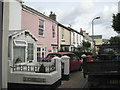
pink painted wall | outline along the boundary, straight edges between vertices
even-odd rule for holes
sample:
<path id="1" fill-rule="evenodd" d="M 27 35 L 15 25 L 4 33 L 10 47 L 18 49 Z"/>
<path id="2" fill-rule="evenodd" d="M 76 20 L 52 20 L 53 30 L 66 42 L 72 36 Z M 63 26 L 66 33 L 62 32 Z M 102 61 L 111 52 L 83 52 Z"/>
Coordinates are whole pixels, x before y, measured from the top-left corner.
<path id="1" fill-rule="evenodd" d="M 54 23 L 53 22 L 46 19 L 42 17 L 36 15 L 32 13 L 30 13 L 26 11 L 22 10 L 22 29 L 28 29 L 29 30 L 38 38 L 37 45 L 45 46 L 46 48 L 46 55 L 51 52 L 47 52 L 50 50 L 52 50 L 51 44 L 56 44 L 57 46 L 57 24 Z M 45 24 L 45 33 L 44 37 L 40 36 L 39 35 L 39 19 L 43 20 Z M 52 36 L 52 25 L 54 24 L 56 27 L 56 39 L 53 39 Z"/>

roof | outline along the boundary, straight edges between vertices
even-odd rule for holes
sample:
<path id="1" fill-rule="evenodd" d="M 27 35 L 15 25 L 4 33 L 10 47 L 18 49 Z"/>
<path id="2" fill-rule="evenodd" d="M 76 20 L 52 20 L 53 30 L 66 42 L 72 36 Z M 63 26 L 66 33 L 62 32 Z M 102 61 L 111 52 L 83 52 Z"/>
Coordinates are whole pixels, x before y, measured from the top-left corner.
<path id="1" fill-rule="evenodd" d="M 81 33 L 74 29 L 70 27 L 67 27 L 73 32 L 75 32 L 81 35 L 83 35 Z"/>
<path id="2" fill-rule="evenodd" d="M 25 10 L 26 10 L 35 14 L 42 17 L 55 23 L 59 23 L 58 22 L 45 15 L 34 9 L 28 6 L 22 4 L 22 9 Z"/>
<path id="3" fill-rule="evenodd" d="M 31 37 L 36 41 L 38 41 L 38 39 L 28 30 L 13 30 L 9 31 L 9 37 L 12 37 L 12 40 L 15 36 L 16 37 L 26 32 L 28 32 Z"/>
<path id="4" fill-rule="evenodd" d="M 92 37 L 90 38 L 97 39 L 102 39 L 102 35 L 94 35 L 89 37 Z"/>
<path id="5" fill-rule="evenodd" d="M 58 26 L 60 26 L 70 31 L 71 31 L 70 28 L 67 27 L 59 23 L 58 22 Z"/>

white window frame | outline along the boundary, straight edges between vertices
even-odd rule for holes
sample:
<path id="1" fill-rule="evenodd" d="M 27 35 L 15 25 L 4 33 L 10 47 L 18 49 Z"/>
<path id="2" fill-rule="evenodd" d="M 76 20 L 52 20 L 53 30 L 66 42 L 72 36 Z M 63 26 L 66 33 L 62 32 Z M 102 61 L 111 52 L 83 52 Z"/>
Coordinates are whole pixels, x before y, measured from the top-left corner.
<path id="1" fill-rule="evenodd" d="M 78 33 L 77 35 L 77 45 L 78 43 Z"/>
<path id="2" fill-rule="evenodd" d="M 34 48 L 35 50 L 34 45 L 34 43 L 32 42 L 27 42 L 29 45 L 29 43 L 33 44 L 33 58 L 32 62 L 34 59 L 35 55 Z M 27 61 L 31 61 L 32 60 L 28 60 L 28 45 L 27 47 Z"/>
<path id="3" fill-rule="evenodd" d="M 26 48 L 27 44 L 28 43 L 24 40 L 14 40 L 15 47 L 16 46 L 25 46 Z M 17 42 L 15 41 L 21 42 L 25 42 L 26 44 L 24 45 L 15 43 Z"/>
<path id="4" fill-rule="evenodd" d="M 75 44 L 75 33 L 73 31 L 73 44 Z"/>
<path id="5" fill-rule="evenodd" d="M 39 32 L 38 31 L 39 36 L 44 36 L 45 32 L 45 24 L 44 20 L 39 19 Z M 43 23 L 43 28 L 40 27 L 40 21 L 44 22 Z M 43 29 L 43 35 L 41 35 L 39 34 L 41 28 L 42 31 Z"/>
<path id="6" fill-rule="evenodd" d="M 61 34 L 61 40 L 64 40 L 64 29 L 62 27 Z"/>
<path id="7" fill-rule="evenodd" d="M 14 49 L 14 47 L 14 46 L 19 47 L 25 47 L 25 57 L 23 58 L 25 58 L 24 62 L 21 63 L 25 63 L 27 60 L 27 52 L 26 54 L 27 46 L 28 46 L 27 41 L 23 40 L 13 40 L 14 44 L 13 46 L 12 44 L 13 49 Z M 26 44 L 27 45 L 17 44 L 16 41 L 25 42 Z M 13 51 L 12 49 L 12 54 L 13 54 L 12 57 L 14 57 L 14 52 L 13 52 L 14 50 Z M 14 63 L 13 62 L 13 64 L 14 64 Z"/>
<path id="8" fill-rule="evenodd" d="M 59 47 L 55 46 L 52 46 L 52 51 L 53 53 L 53 48 L 56 48 L 56 53 L 58 51 L 57 48 Z"/>
<path id="9" fill-rule="evenodd" d="M 52 25 L 52 38 L 54 38 L 55 40 L 56 36 L 56 29 L 55 25 Z"/>
<path id="10" fill-rule="evenodd" d="M 39 51 L 37 50 L 37 55 L 39 52 L 41 57 L 42 57 L 42 53 L 44 53 L 44 58 L 46 55 L 46 47 L 41 46 L 37 46 L 37 49 L 40 48 L 41 48 L 41 51 Z M 44 51 L 42 50 L 44 47 Z M 38 56 L 36 57 L 38 58 Z M 36 60 L 38 61 L 38 59 Z"/>

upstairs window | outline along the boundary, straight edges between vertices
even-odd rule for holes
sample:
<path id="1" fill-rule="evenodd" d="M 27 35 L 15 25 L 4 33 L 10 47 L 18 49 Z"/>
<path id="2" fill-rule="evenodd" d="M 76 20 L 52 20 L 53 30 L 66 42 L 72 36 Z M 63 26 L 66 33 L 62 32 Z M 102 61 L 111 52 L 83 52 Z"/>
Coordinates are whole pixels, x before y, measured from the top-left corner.
<path id="1" fill-rule="evenodd" d="M 56 38 L 56 36 L 55 25 L 53 25 L 52 28 L 52 37 L 55 38 Z"/>
<path id="2" fill-rule="evenodd" d="M 77 35 L 77 45 L 78 43 L 78 33 Z"/>
<path id="3" fill-rule="evenodd" d="M 64 29 L 62 27 L 61 34 L 61 40 L 64 40 Z"/>
<path id="4" fill-rule="evenodd" d="M 40 36 L 44 36 L 44 21 L 39 19 L 39 34 Z"/>
<path id="5" fill-rule="evenodd" d="M 73 44 L 75 44 L 75 33 L 73 33 Z"/>

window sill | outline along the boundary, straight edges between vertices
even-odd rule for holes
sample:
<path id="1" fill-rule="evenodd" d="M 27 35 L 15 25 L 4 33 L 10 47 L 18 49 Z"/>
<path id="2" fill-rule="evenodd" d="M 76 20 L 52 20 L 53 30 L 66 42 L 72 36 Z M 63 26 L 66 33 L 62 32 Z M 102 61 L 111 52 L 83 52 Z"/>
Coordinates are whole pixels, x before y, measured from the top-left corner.
<path id="1" fill-rule="evenodd" d="M 45 36 L 39 35 L 39 37 L 44 38 L 45 38 Z"/>

